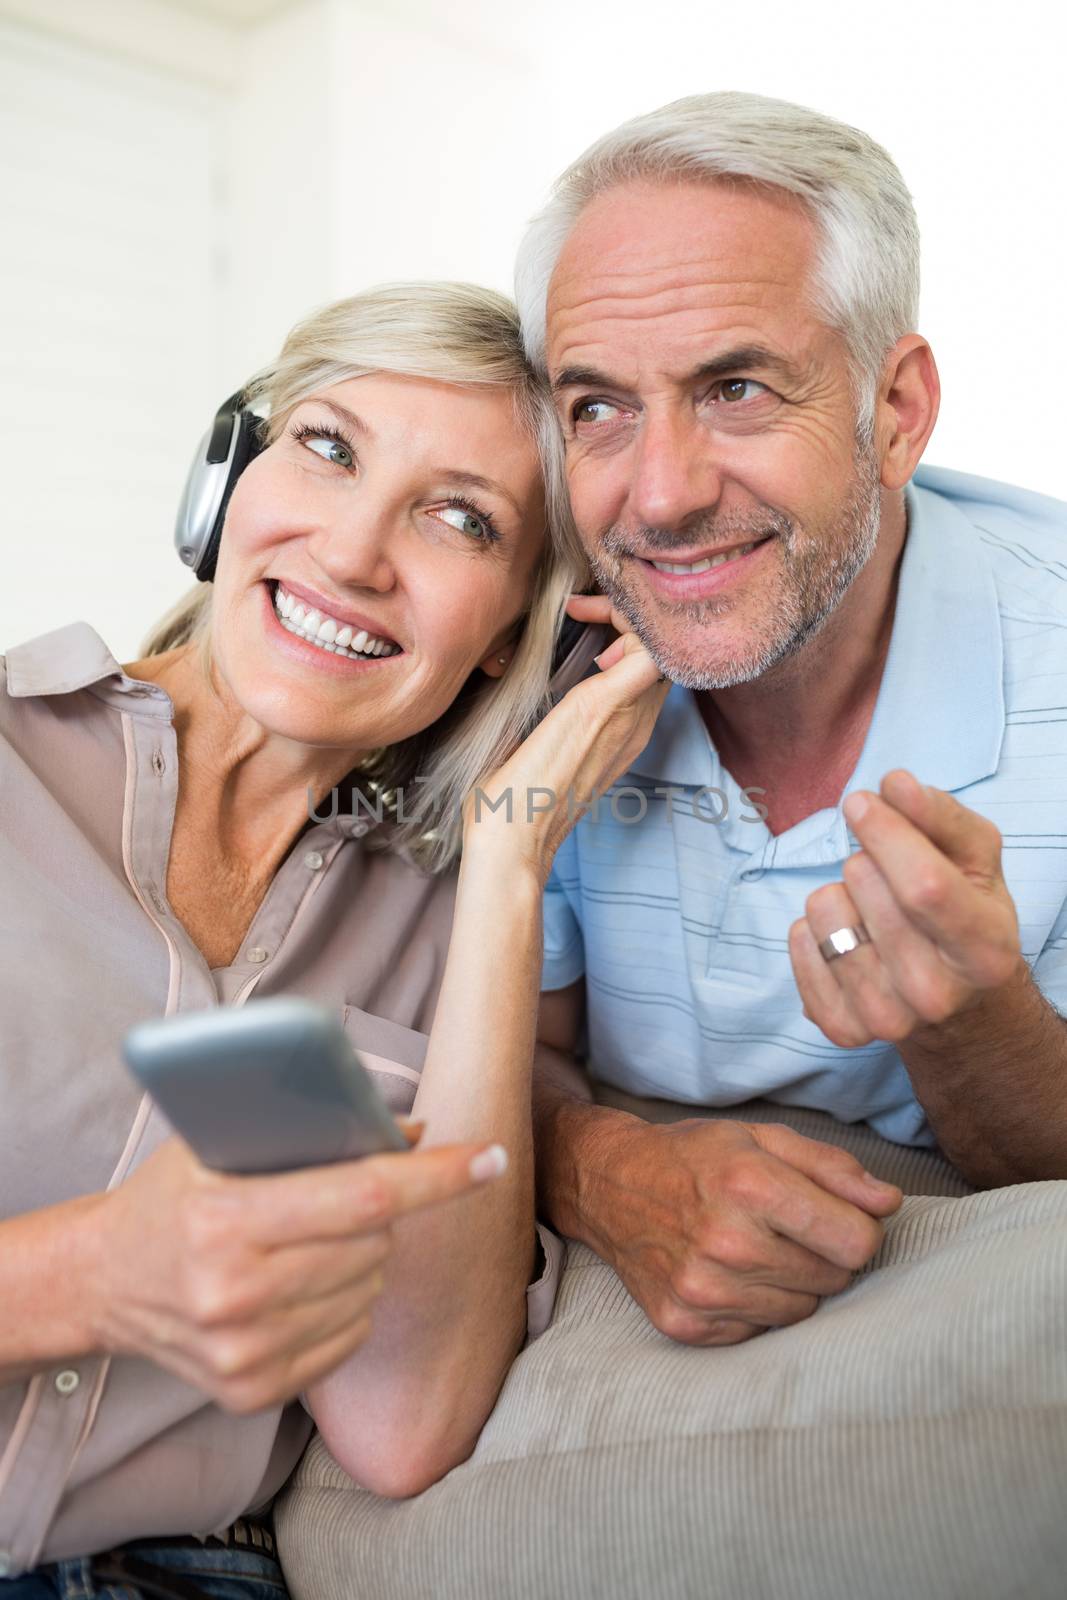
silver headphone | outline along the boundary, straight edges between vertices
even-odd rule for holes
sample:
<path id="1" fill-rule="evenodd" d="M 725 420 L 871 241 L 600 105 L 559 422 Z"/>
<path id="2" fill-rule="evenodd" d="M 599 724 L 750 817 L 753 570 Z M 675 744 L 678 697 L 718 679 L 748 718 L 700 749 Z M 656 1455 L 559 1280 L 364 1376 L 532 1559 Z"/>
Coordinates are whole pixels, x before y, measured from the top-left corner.
<path id="1" fill-rule="evenodd" d="M 200 442 L 189 471 L 177 514 L 174 541 L 180 558 L 201 581 L 213 581 L 225 515 L 233 490 L 242 471 L 263 447 L 261 432 L 262 418 L 245 407 L 243 390 L 230 396 L 219 408 L 211 426 Z"/>

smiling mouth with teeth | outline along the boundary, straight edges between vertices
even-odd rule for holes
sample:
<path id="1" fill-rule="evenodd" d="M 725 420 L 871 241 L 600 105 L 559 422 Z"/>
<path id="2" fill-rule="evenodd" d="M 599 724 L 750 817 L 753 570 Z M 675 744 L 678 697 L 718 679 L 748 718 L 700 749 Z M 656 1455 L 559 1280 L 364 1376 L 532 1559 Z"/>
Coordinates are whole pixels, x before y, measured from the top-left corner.
<path id="1" fill-rule="evenodd" d="M 355 628 L 332 617 L 328 613 L 309 607 L 288 592 L 279 581 L 272 585 L 272 598 L 275 614 L 282 626 L 299 638 L 326 652 L 356 660 L 366 660 L 391 656 L 402 653 L 401 646 L 392 641 Z"/>
<path id="2" fill-rule="evenodd" d="M 748 554 L 765 540 L 759 539 L 694 563 L 682 563 L 654 560 L 649 557 L 649 564 L 664 573 L 681 575 L 696 574 L 704 572 L 738 559 Z"/>

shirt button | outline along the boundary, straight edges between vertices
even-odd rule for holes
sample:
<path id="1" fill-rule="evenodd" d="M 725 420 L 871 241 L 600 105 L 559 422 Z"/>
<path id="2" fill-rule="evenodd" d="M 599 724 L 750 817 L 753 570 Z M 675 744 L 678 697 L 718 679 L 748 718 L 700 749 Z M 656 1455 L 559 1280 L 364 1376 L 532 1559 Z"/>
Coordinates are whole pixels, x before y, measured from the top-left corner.
<path id="1" fill-rule="evenodd" d="M 10 1574 L 12 1567 L 12 1559 L 9 1551 L 4 1550 L 0 1550 L 0 1578 L 5 1578 Z"/>
<path id="2" fill-rule="evenodd" d="M 255 964 L 261 964 L 267 961 L 270 953 L 263 947 L 252 947 L 247 950 L 246 955 L 247 960 Z"/>
<path id="3" fill-rule="evenodd" d="M 310 850 L 304 856 L 304 863 L 307 868 L 312 871 L 318 871 L 324 866 L 324 857 L 322 853 L 315 850 Z"/>
<path id="4" fill-rule="evenodd" d="M 54 1381 L 55 1388 L 60 1395 L 65 1397 L 70 1395 L 78 1388 L 80 1381 L 79 1373 L 73 1369 L 67 1369 L 56 1374 Z"/>
<path id="5" fill-rule="evenodd" d="M 741 872 L 740 877 L 742 881 L 755 881 L 762 877 L 764 868 L 756 868 L 754 869 L 747 869 Z"/>

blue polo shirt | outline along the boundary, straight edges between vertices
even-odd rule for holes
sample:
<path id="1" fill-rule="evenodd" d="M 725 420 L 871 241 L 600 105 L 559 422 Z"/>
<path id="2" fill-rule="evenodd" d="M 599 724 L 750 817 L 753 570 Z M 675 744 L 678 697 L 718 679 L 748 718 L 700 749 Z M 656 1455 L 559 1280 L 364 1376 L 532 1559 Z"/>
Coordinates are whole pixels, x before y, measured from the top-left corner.
<path id="1" fill-rule="evenodd" d="M 838 806 L 819 810 L 775 838 L 722 765 L 690 691 L 673 686 L 647 747 L 631 769 L 561 846 L 545 898 L 544 989 L 556 989 L 587 978 L 589 1063 L 596 1076 L 629 1092 L 714 1107 L 762 1096 L 784 1104 L 822 1109 L 845 1121 L 865 1120 L 891 1141 L 922 1146 L 937 1143 L 896 1048 L 880 1041 L 855 1050 L 837 1047 L 804 1018 L 788 955 L 787 932 L 815 888 L 840 879 L 843 860 L 858 847 Z M 886 771 L 902 766 L 992 820 L 1003 834 L 1005 875 L 1019 914 L 1023 951 L 1044 994 L 1067 1014 L 1067 504 L 1001 484 L 941 469 L 922 467 L 906 490 L 908 524 L 890 649 L 868 737 L 846 790 L 876 790 Z"/>

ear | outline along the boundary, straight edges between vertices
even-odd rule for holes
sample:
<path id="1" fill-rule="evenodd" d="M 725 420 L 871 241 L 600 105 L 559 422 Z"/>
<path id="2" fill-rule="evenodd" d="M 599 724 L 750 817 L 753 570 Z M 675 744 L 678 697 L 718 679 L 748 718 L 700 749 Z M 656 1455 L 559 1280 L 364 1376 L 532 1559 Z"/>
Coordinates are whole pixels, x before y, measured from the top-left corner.
<path id="1" fill-rule="evenodd" d="M 482 672 L 491 678 L 500 679 L 507 670 L 514 655 L 514 645 L 508 641 L 497 646 L 485 657 L 478 664 Z"/>
<path id="2" fill-rule="evenodd" d="M 928 343 L 919 334 L 909 334 L 897 342 L 886 359 L 876 410 L 875 434 L 881 466 L 881 484 L 888 489 L 900 489 L 909 481 L 922 455 L 937 419 L 940 400 L 940 382 L 933 353 Z"/>

